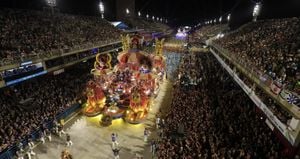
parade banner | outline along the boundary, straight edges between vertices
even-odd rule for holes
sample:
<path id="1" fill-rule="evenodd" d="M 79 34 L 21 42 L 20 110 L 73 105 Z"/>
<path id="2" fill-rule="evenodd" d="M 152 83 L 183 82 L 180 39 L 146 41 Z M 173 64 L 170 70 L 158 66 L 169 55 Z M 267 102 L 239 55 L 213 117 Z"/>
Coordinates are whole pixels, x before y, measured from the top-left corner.
<path id="1" fill-rule="evenodd" d="M 266 74 L 262 74 L 264 75 L 259 76 L 259 78 L 262 84 L 269 86 L 271 86 L 272 82 L 272 78 L 268 75 Z"/>
<path id="2" fill-rule="evenodd" d="M 285 100 L 289 103 L 297 106 L 300 106 L 300 98 L 298 94 L 291 92 L 287 90 L 282 90 L 279 95 L 280 95 L 281 98 Z"/>
<path id="3" fill-rule="evenodd" d="M 270 86 L 271 91 L 276 95 L 278 95 L 280 93 L 282 85 L 279 83 L 275 81 L 274 80 Z"/>
<path id="4" fill-rule="evenodd" d="M 55 71 L 54 70 L 53 75 L 55 75 L 55 76 L 65 72 L 65 70 L 64 69 L 60 69 Z"/>

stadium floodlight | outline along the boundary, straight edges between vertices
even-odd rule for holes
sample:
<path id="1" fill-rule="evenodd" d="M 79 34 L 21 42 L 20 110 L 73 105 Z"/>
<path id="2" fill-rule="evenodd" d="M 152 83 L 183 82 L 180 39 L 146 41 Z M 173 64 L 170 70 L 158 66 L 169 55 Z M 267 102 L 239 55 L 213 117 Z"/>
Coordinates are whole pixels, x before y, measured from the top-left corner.
<path id="1" fill-rule="evenodd" d="M 220 24 L 222 21 L 222 15 L 219 19 Z"/>
<path id="2" fill-rule="evenodd" d="M 152 16 L 152 20 L 155 20 L 155 16 Z"/>
<path id="3" fill-rule="evenodd" d="M 232 14 L 228 14 L 227 19 L 228 23 L 230 21 L 231 15 Z"/>
<path id="4" fill-rule="evenodd" d="M 161 23 L 163 20 L 163 18 L 160 18 Z"/>
<path id="5" fill-rule="evenodd" d="M 218 20 L 214 19 L 214 23 L 218 22 L 216 21 Z"/>
<path id="6" fill-rule="evenodd" d="M 139 10 L 138 14 L 139 18 L 141 16 L 141 12 Z"/>
<path id="7" fill-rule="evenodd" d="M 168 23 L 168 20 L 166 18 L 166 23 Z"/>
<path id="8" fill-rule="evenodd" d="M 104 19 L 104 6 L 102 1 L 100 1 L 99 5 L 99 9 L 101 14 L 101 18 Z"/>
<path id="9" fill-rule="evenodd" d="M 214 23 L 213 22 L 213 20 L 210 20 L 210 24 Z"/>
<path id="10" fill-rule="evenodd" d="M 148 13 L 146 16 L 147 20 L 149 17 Z"/>
<path id="11" fill-rule="evenodd" d="M 51 7 L 56 7 L 57 3 L 56 4 L 56 0 L 46 0 L 48 5 Z"/>
<path id="12" fill-rule="evenodd" d="M 155 18 L 158 20 L 156 21 L 159 21 L 159 17 Z"/>
<path id="13" fill-rule="evenodd" d="M 130 12 L 128 8 L 126 8 L 126 13 L 127 15 L 131 13 Z"/>
<path id="14" fill-rule="evenodd" d="M 258 16 L 260 15 L 261 7 L 261 3 L 259 2 L 260 3 L 256 3 L 255 7 L 254 5 L 253 14 L 253 21 L 255 22 L 256 21 Z"/>

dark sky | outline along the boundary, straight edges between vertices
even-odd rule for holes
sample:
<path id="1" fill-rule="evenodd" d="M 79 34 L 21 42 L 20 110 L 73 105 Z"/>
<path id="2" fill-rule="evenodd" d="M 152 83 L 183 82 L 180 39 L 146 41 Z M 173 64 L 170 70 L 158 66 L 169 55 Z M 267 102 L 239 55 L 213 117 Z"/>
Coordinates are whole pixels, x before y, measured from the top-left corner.
<path id="1" fill-rule="evenodd" d="M 231 10 L 231 8 L 240 0 L 137 0 L 136 2 L 137 8 L 140 8 L 141 12 L 147 12 L 151 13 L 157 16 L 162 16 L 168 18 L 171 22 L 181 24 L 189 24 L 194 22 L 198 22 L 207 19 L 218 18 L 222 15 Z"/>
<path id="2" fill-rule="evenodd" d="M 152 16 L 152 15 L 161 17 L 168 18 L 170 24 L 183 25 L 195 24 L 201 22 L 212 19 L 217 18 L 230 12 L 232 13 L 232 23 L 241 24 L 251 19 L 253 8 L 257 0 L 136 0 L 136 12 L 140 11 L 144 15 L 147 13 Z M 261 18 L 264 17 L 268 18 L 277 17 L 281 17 L 300 16 L 300 0 L 262 0 L 263 5 Z M 58 4 L 58 8 L 60 8 L 61 12 L 74 14 L 95 15 L 99 15 L 98 6 L 100 0 L 57 0 Z M 0 7 L 20 8 L 37 9 L 41 10 L 46 5 L 45 0 L 0 0 Z M 115 0 L 103 0 L 105 7 L 105 17 L 109 20 L 115 20 Z"/>

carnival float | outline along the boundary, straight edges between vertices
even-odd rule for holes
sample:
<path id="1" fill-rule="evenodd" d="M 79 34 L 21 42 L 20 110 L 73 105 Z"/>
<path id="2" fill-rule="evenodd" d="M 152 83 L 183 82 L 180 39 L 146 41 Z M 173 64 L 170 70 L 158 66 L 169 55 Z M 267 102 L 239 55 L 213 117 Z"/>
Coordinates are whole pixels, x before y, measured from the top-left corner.
<path id="1" fill-rule="evenodd" d="M 92 80 L 87 83 L 86 92 L 87 98 L 87 102 L 83 111 L 86 116 L 93 117 L 102 114 L 102 118 L 100 122 L 102 125 L 106 126 L 110 125 L 112 120 L 118 118 L 123 118 L 127 123 L 137 124 L 143 122 L 146 118 L 149 112 L 153 99 L 158 95 L 160 84 L 163 80 L 165 72 L 165 59 L 163 55 L 163 44 L 164 40 L 160 40 L 156 39 L 156 45 L 154 53 L 147 53 L 141 50 L 141 38 L 137 35 L 131 37 L 127 36 L 121 36 L 123 47 L 117 58 L 118 62 L 113 68 L 111 65 L 112 58 L 110 54 L 97 54 L 93 69 L 91 71 L 94 77 Z"/>

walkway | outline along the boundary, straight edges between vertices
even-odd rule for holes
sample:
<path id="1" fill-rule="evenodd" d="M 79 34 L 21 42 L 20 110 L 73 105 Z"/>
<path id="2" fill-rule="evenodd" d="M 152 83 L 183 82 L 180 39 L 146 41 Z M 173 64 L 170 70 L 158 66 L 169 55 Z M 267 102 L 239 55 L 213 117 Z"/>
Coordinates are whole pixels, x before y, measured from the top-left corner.
<path id="1" fill-rule="evenodd" d="M 74 144 L 72 147 L 68 148 L 75 159 L 113 159 L 113 154 L 111 148 L 111 133 L 117 133 L 119 137 L 118 138 L 121 147 L 120 156 L 121 159 L 134 159 L 136 154 L 140 156 L 144 156 L 144 159 L 148 159 L 152 158 L 149 147 L 143 140 L 143 132 L 145 127 L 150 128 L 152 131 L 155 126 L 155 116 L 158 111 L 160 107 L 169 105 L 171 101 L 171 96 L 172 86 L 171 82 L 166 80 L 161 86 L 160 92 L 158 96 L 153 103 L 153 106 L 149 115 L 145 123 L 136 125 L 132 125 L 125 122 L 122 119 L 114 120 L 112 125 L 109 127 L 100 127 L 99 124 L 100 116 L 92 118 L 84 117 L 86 116 L 79 115 L 74 118 L 66 124 L 67 129 L 66 132 L 69 133 Z M 38 154 L 32 159 L 59 159 L 61 151 L 66 148 L 65 143 L 65 137 L 60 138 L 53 135 L 53 142 L 47 142 L 43 145 L 41 144 L 37 146 L 34 151 Z M 156 136 L 153 132 L 152 135 Z"/>

